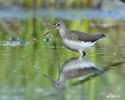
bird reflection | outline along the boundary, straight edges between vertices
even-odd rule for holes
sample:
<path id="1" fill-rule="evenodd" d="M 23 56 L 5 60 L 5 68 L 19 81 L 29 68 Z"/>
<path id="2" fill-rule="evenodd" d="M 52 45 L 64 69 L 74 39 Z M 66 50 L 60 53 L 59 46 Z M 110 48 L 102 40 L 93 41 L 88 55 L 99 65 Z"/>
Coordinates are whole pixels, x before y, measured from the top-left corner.
<path id="1" fill-rule="evenodd" d="M 51 82 L 55 88 L 64 88 L 65 84 L 65 81 L 71 79 L 76 78 L 87 75 L 92 73 L 95 74 L 100 74 L 104 72 L 102 69 L 96 67 L 91 61 L 81 57 L 80 55 L 79 57 L 75 58 L 73 58 L 65 62 L 62 66 L 60 70 L 59 77 L 58 75 L 58 80 L 54 80 L 49 77 L 50 76 L 44 75 L 44 76 L 51 81 Z"/>

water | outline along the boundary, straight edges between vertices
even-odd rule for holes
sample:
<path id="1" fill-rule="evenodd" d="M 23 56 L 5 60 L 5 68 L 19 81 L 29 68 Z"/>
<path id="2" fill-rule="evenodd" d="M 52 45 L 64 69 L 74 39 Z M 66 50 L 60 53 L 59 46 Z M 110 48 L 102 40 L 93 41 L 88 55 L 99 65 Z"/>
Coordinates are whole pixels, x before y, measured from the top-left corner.
<path id="1" fill-rule="evenodd" d="M 7 12 L 0 11 L 0 14 L 5 13 L 1 16 L 0 23 L 0 84 L 0 100 L 61 100 L 80 100 L 105 100 L 109 99 L 114 100 L 123 100 L 125 88 L 124 89 L 125 79 L 125 56 L 124 52 L 125 48 L 125 36 L 124 31 L 125 23 L 124 19 L 119 19 L 122 18 L 117 16 L 122 16 L 122 14 L 114 17 L 113 15 L 108 17 L 109 16 L 102 12 L 101 13 L 103 17 L 103 13 L 105 17 L 101 18 L 97 17 L 97 18 L 85 13 L 88 10 L 82 12 L 86 15 L 86 18 L 77 16 L 83 11 L 79 11 L 79 14 L 76 15 L 75 14 L 75 18 L 64 18 L 60 17 L 59 18 L 61 12 L 56 10 L 56 15 L 59 15 L 59 16 L 49 16 L 45 18 L 44 16 L 50 13 L 38 13 L 39 9 L 36 13 L 40 14 L 35 16 L 25 11 L 28 15 L 23 14 L 21 9 L 20 15 L 17 13 L 19 9 L 18 8 L 16 13 L 12 8 L 15 13 L 11 14 Z M 87 50 L 87 56 L 79 60 L 78 53 L 67 50 L 62 44 L 59 36 L 58 31 L 54 31 L 45 37 L 46 36 L 42 35 L 50 29 L 57 18 L 63 19 L 68 29 L 78 30 L 83 31 L 89 33 L 102 33 L 106 34 L 106 38 L 99 41 L 95 46 L 95 48 Z M 50 80 L 59 80 L 60 76 L 60 83 L 56 85 L 52 84 Z M 69 15 L 73 13 L 72 11 L 68 11 Z M 67 12 L 62 11 L 63 14 L 66 14 Z M 65 81 L 61 80 L 65 77 Z M 88 70 L 89 73 L 85 74 Z"/>
<path id="2" fill-rule="evenodd" d="M 32 16 L 39 18 L 42 17 L 47 17 L 51 18 L 51 17 L 64 19 L 65 21 L 65 19 L 69 20 L 74 19 L 80 19 L 78 20 L 83 19 L 106 19 L 104 18 L 113 19 L 111 18 L 116 19 L 119 20 L 117 19 L 125 20 L 124 15 L 125 17 L 125 14 L 124 9 L 116 10 L 117 9 L 109 11 L 98 9 L 85 9 L 67 10 L 57 9 L 59 10 L 45 9 L 39 9 L 32 11 L 34 10 L 26 10 L 22 8 L 16 7 L 14 7 L 12 8 L 1 9 L 0 14 L 1 15 L 0 18 L 14 18 L 27 19 Z M 62 16 L 65 15 L 67 16 Z M 21 13 L 18 13 L 19 12 Z"/>

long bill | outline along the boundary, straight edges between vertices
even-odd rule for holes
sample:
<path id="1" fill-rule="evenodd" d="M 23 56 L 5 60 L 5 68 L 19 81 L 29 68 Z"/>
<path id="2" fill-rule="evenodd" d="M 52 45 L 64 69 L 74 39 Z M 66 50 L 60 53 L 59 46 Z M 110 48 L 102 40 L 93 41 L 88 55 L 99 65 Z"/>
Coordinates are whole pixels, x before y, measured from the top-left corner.
<path id="1" fill-rule="evenodd" d="M 55 29 L 55 27 L 52 28 L 46 33 L 43 35 L 45 36 L 49 33 Z"/>

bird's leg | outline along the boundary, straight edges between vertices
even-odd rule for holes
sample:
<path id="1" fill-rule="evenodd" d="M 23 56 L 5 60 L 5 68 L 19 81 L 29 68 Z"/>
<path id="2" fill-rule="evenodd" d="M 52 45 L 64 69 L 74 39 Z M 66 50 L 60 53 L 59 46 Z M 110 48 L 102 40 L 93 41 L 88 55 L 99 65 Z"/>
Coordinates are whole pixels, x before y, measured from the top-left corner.
<path id="1" fill-rule="evenodd" d="M 85 51 L 83 51 L 83 56 L 86 56 L 87 55 Z"/>
<path id="2" fill-rule="evenodd" d="M 82 54 L 82 50 L 79 50 L 79 56 L 80 56 L 84 55 Z"/>

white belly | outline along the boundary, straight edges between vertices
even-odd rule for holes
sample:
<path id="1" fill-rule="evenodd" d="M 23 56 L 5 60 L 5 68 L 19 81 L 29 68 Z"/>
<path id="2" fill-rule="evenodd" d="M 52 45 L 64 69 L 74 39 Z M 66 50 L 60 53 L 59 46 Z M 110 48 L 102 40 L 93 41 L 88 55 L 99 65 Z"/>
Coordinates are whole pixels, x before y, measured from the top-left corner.
<path id="1" fill-rule="evenodd" d="M 68 48 L 79 51 L 80 50 L 84 50 L 92 47 L 95 43 L 96 42 L 91 43 L 93 42 L 88 42 L 78 41 L 74 40 L 76 41 L 73 40 L 63 39 L 64 46 L 65 44 Z"/>

